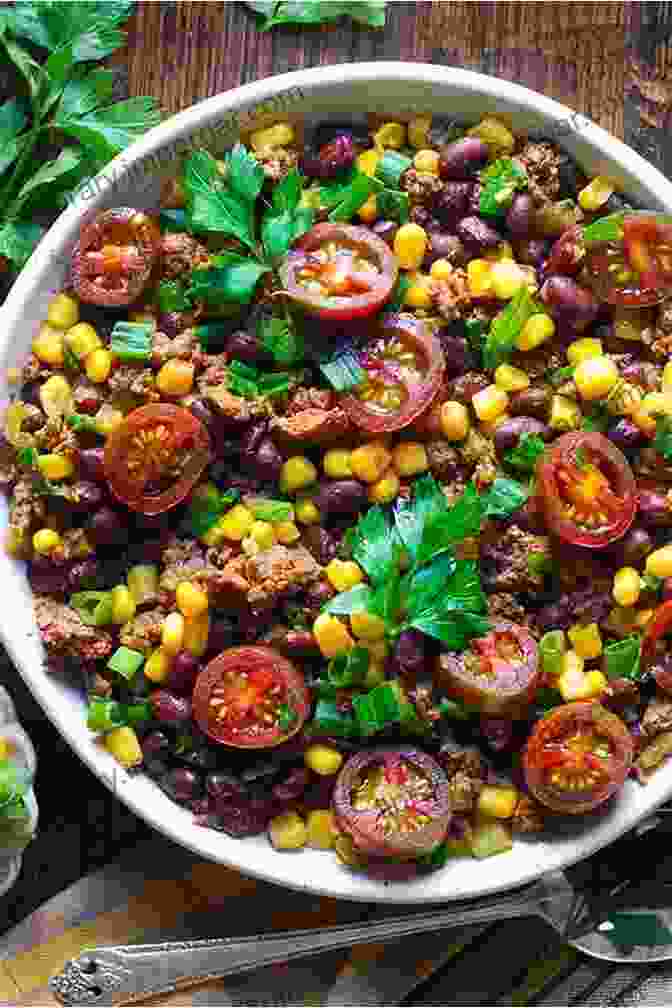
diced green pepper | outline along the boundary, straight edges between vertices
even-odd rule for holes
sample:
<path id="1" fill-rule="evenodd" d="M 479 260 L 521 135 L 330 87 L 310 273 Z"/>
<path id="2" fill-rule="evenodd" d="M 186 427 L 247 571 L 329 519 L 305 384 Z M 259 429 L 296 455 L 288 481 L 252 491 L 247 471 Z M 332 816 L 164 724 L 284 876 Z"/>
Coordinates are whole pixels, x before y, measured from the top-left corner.
<path id="1" fill-rule="evenodd" d="M 563 656 L 567 650 L 567 644 L 564 631 L 560 630 L 546 632 L 541 638 L 539 642 L 539 653 L 544 673 L 550 680 L 554 680 L 560 675 L 562 668 L 562 660 Z"/>

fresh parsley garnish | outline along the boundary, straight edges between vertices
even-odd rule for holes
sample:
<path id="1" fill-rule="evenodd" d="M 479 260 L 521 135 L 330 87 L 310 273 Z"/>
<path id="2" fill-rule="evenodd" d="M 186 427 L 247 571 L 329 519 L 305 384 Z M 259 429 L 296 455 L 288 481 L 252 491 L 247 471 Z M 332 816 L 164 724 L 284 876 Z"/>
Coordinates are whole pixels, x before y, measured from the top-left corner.
<path id="1" fill-rule="evenodd" d="M 125 36 L 120 27 L 130 16 L 134 5 L 126 0 L 113 4 L 100 0 L 66 3 L 60 0 L 26 0 L 0 11 L 0 49 L 13 65 L 24 84 L 29 100 L 12 98 L 0 105 L 0 255 L 10 261 L 14 270 L 23 267 L 45 230 L 32 219 L 35 211 L 51 211 L 62 206 L 114 156 L 160 121 L 160 112 L 153 98 L 139 97 L 113 102 L 114 71 L 94 66 L 96 62 L 108 56 L 124 44 Z M 47 143 L 53 152 L 46 161 L 35 153 Z"/>
<path id="2" fill-rule="evenodd" d="M 569 381 L 573 378 L 574 370 L 574 366 L 569 365 L 565 367 L 555 369 L 548 374 L 548 379 L 553 386 L 557 388 Z"/>
<path id="3" fill-rule="evenodd" d="M 273 189 L 271 206 L 265 211 L 262 221 L 262 240 L 265 253 L 271 262 L 276 262 L 284 256 L 295 240 L 311 228 L 314 220 L 314 214 L 311 209 L 299 205 L 302 191 L 301 177 L 296 171 L 292 171 Z"/>
<path id="4" fill-rule="evenodd" d="M 618 241 L 622 236 L 622 227 L 626 214 L 623 211 L 598 219 L 583 229 L 583 238 L 584 242 L 598 241 Z"/>
<path id="5" fill-rule="evenodd" d="M 486 338 L 483 350 L 483 357 L 484 367 L 489 370 L 493 370 L 500 364 L 506 361 L 515 348 L 517 338 L 526 322 L 532 315 L 543 311 L 542 306 L 538 305 L 526 285 L 523 285 L 510 301 L 508 305 L 499 312 L 493 320 Z"/>
<path id="6" fill-rule="evenodd" d="M 641 677 L 641 646 L 642 640 L 639 635 L 632 635 L 621 640 L 607 645 L 604 649 L 603 655 L 605 671 L 608 679 L 625 678 L 634 681 L 639 681 Z"/>
<path id="7" fill-rule="evenodd" d="M 479 199 L 480 212 L 486 216 L 497 216 L 511 204 L 515 191 L 527 187 L 527 176 L 522 166 L 512 159 L 505 156 L 491 163 L 480 175 L 482 188 Z"/>
<path id="8" fill-rule="evenodd" d="M 289 730 L 292 725 L 296 720 L 297 716 L 296 711 L 288 704 L 281 704 L 278 709 L 278 727 L 283 732 Z"/>
<path id="9" fill-rule="evenodd" d="M 411 279 L 404 273 L 400 273 L 388 301 L 384 307 L 391 312 L 399 312 L 403 306 L 406 294 L 411 285 Z"/>
<path id="10" fill-rule="evenodd" d="M 508 518 L 525 504 L 530 495 L 530 489 L 513 480 L 505 478 L 496 478 L 489 489 L 481 498 L 484 504 L 486 516 L 494 518 Z"/>
<path id="11" fill-rule="evenodd" d="M 655 417 L 656 425 L 656 432 L 653 444 L 656 451 L 668 461 L 672 461 L 672 417 L 665 414 L 659 414 Z"/>
<path id="12" fill-rule="evenodd" d="M 290 366 L 301 361 L 304 356 L 304 349 L 302 337 L 297 327 L 291 324 L 291 319 L 281 317 L 277 315 L 264 315 L 260 316 L 257 326 L 257 334 L 262 347 L 271 355 L 276 363 L 286 366 Z"/>
<path id="13" fill-rule="evenodd" d="M 604 433 L 607 429 L 612 419 L 611 415 L 603 403 L 594 403 L 589 412 L 584 415 L 581 425 L 583 430 L 589 432 L 597 432 Z"/>
<path id="14" fill-rule="evenodd" d="M 212 267 L 195 270 L 190 274 L 190 285 L 186 293 L 192 301 L 203 301 L 212 306 L 249 304 L 253 298 L 257 284 L 262 275 L 270 271 L 270 266 L 233 252 L 226 252 L 212 257 Z"/>
<path id="15" fill-rule="evenodd" d="M 505 454 L 504 459 L 505 464 L 512 468 L 528 473 L 533 472 L 539 457 L 545 452 L 545 443 L 539 435 L 527 433 L 521 436 L 516 447 Z"/>
<path id="16" fill-rule="evenodd" d="M 244 0 L 245 4 L 264 20 L 259 25 L 261 32 L 278 25 L 290 24 L 310 26 L 317 25 L 348 17 L 354 21 L 367 27 L 384 28 L 386 0 L 288 0 L 281 2 L 274 0 Z"/>
<path id="17" fill-rule="evenodd" d="M 327 679 L 329 683 L 338 689 L 360 686 L 364 683 L 370 660 L 370 653 L 367 647 L 357 646 L 346 653 L 338 656 L 330 661 L 327 671 Z"/>
<path id="18" fill-rule="evenodd" d="M 330 209 L 329 220 L 333 222 L 348 222 L 373 193 L 382 192 L 385 187 L 380 180 L 354 169 L 343 178 L 321 186 L 319 190 L 320 204 Z"/>

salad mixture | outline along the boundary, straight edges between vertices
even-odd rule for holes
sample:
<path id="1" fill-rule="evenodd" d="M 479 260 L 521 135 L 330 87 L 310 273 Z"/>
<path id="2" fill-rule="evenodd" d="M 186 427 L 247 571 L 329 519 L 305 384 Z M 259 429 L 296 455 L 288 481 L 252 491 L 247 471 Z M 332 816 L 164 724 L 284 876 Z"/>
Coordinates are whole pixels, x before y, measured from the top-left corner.
<path id="1" fill-rule="evenodd" d="M 202 825 L 241 838 L 266 832 L 276 849 L 333 848 L 343 864 L 389 881 L 436 869 L 456 855 L 485 857 L 510 849 L 513 834 L 553 828 L 554 819 L 603 807 L 631 775 L 643 780 L 672 750 L 672 299 L 664 300 L 672 274 L 670 229 L 660 215 L 632 209 L 606 177 L 590 178 L 554 143 L 517 135 L 494 117 L 474 124 L 418 117 L 407 123 L 323 124 L 302 134 L 285 122 L 255 131 L 220 161 L 204 150 L 192 151 L 155 213 L 124 206 L 102 212 L 83 224 L 66 289 L 53 298 L 22 371 L 10 375 L 17 392 L 6 412 L 0 476 L 11 501 L 7 549 L 26 563 L 50 670 L 88 692 L 88 727 L 125 769 L 146 772 Z"/>

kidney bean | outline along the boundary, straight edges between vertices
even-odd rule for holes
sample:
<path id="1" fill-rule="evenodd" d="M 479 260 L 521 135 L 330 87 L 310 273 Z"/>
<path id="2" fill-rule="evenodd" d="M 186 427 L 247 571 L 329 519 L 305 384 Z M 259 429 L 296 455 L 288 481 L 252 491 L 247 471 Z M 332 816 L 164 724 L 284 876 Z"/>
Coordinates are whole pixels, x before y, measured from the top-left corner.
<path id="1" fill-rule="evenodd" d="M 298 800 L 305 792 L 309 782 L 310 774 L 307 768 L 300 767 L 292 770 L 286 779 L 282 782 L 274 785 L 271 792 L 273 797 L 281 803 L 287 803 Z"/>
<path id="2" fill-rule="evenodd" d="M 118 513 L 108 507 L 102 507 L 91 516 L 87 523 L 87 534 L 95 546 L 102 546 L 125 543 L 128 539 L 128 531 Z"/>
<path id="3" fill-rule="evenodd" d="M 456 230 L 458 236 L 469 252 L 478 256 L 488 250 L 496 248 L 503 240 L 501 235 L 490 225 L 477 216 L 470 216 L 462 219 L 458 224 Z"/>
<path id="4" fill-rule="evenodd" d="M 247 427 L 241 435 L 239 444 L 241 459 L 252 463 L 256 456 L 257 451 L 263 439 L 267 429 L 267 423 L 264 419 L 252 423 Z"/>
<path id="5" fill-rule="evenodd" d="M 201 782 L 198 776 L 193 770 L 185 768 L 176 768 L 169 771 L 162 779 L 160 783 L 164 790 L 179 803 L 183 803 L 192 800 L 198 795 L 201 790 Z"/>
<path id="6" fill-rule="evenodd" d="M 420 631 L 413 629 L 402 631 L 396 642 L 390 665 L 395 674 L 413 680 L 422 674 L 425 666 L 426 654 L 426 638 Z"/>
<path id="7" fill-rule="evenodd" d="M 446 233 L 441 230 L 430 234 L 430 238 L 429 247 L 425 259 L 425 264 L 430 265 L 438 259 L 447 259 L 452 265 L 463 265 L 467 257 L 463 244 L 456 235 Z"/>
<path id="8" fill-rule="evenodd" d="M 166 681 L 167 688 L 179 694 L 184 695 L 191 693 L 199 670 L 199 663 L 197 659 L 187 651 L 181 651 L 175 658 L 173 662 Z"/>
<path id="9" fill-rule="evenodd" d="M 441 150 L 439 166 L 439 173 L 442 178 L 453 180 L 467 180 L 475 176 L 480 169 L 487 163 L 489 152 L 485 143 L 477 137 L 464 137 L 444 146 Z"/>
<path id="10" fill-rule="evenodd" d="M 318 492 L 315 497 L 315 503 L 322 516 L 330 517 L 342 515 L 355 515 L 365 508 L 367 504 L 367 495 L 365 487 L 353 478 L 346 480 L 321 481 Z"/>
<path id="11" fill-rule="evenodd" d="M 626 418 L 621 418 L 610 426 L 607 431 L 607 437 L 624 453 L 629 460 L 635 457 L 641 448 L 644 442 L 644 436 L 637 426 L 633 422 Z"/>
<path id="12" fill-rule="evenodd" d="M 639 492 L 638 507 L 639 520 L 648 528 L 655 527 L 672 527 L 672 511 L 669 506 L 667 496 L 664 494 L 649 490 L 643 490 Z"/>
<path id="13" fill-rule="evenodd" d="M 148 772 L 153 776 L 160 776 L 166 771 L 166 758 L 168 757 L 170 749 L 170 742 L 166 734 L 161 731 L 153 731 L 146 736 L 141 743 L 141 747 L 143 755 L 143 761 Z"/>
<path id="14" fill-rule="evenodd" d="M 195 399 L 190 405 L 189 409 L 192 415 L 204 425 L 208 431 L 213 432 L 216 426 L 216 418 L 213 412 L 207 404 L 201 399 Z"/>
<path id="15" fill-rule="evenodd" d="M 244 784 L 234 776 L 228 773 L 220 771 L 215 771 L 207 775 L 205 783 L 207 794 L 212 798 L 218 801 L 224 802 L 243 799 L 247 797 L 248 790 Z"/>
<path id="16" fill-rule="evenodd" d="M 104 453 L 102 448 L 93 448 L 80 451 L 78 459 L 79 470 L 82 476 L 86 479 L 101 483 L 105 481 L 105 476 L 103 462 Z"/>
<path id="17" fill-rule="evenodd" d="M 548 417 L 551 403 L 552 391 L 549 386 L 532 386 L 526 389 L 510 394 L 509 401 L 509 412 L 515 416 L 528 416 L 544 422 Z"/>
<path id="18" fill-rule="evenodd" d="M 68 585 L 72 593 L 86 589 L 90 589 L 96 584 L 97 566 L 95 560 L 89 559 L 84 559 L 73 564 L 68 574 Z"/>
<path id="19" fill-rule="evenodd" d="M 536 435 L 547 441 L 551 436 L 551 429 L 545 424 L 534 418 L 527 416 L 516 416 L 497 425 L 494 435 L 494 443 L 496 451 L 500 456 L 516 447 L 520 439 L 525 435 Z"/>
<path id="20" fill-rule="evenodd" d="M 258 338 L 255 333 L 242 329 L 233 333 L 227 340 L 225 346 L 225 350 L 231 357 L 252 365 L 268 361 L 269 356 L 260 343 Z"/>
<path id="21" fill-rule="evenodd" d="M 474 396 L 488 387 L 490 383 L 487 377 L 477 372 L 467 372 L 451 382 L 449 398 L 454 399 L 465 404 L 469 404 Z"/>
<path id="22" fill-rule="evenodd" d="M 351 132 L 342 132 L 333 136 L 328 142 L 324 143 L 316 149 L 311 146 L 305 148 L 300 161 L 301 172 L 309 177 L 327 180 L 334 178 L 353 165 L 356 153 Z"/>
<path id="23" fill-rule="evenodd" d="M 553 243 L 547 265 L 550 274 L 563 274 L 574 276 L 579 272 L 585 255 L 585 247 L 582 236 L 582 229 L 580 225 L 575 225 L 567 230 Z"/>
<path id="24" fill-rule="evenodd" d="M 325 566 L 336 557 L 337 551 L 337 543 L 327 530 L 320 526 L 316 525 L 311 525 L 306 528 L 304 532 L 304 540 L 307 547 L 319 563 Z"/>
<path id="25" fill-rule="evenodd" d="M 467 182 L 447 182 L 442 189 L 437 192 L 434 201 L 434 210 L 437 217 L 446 228 L 454 229 L 459 221 L 468 214 L 470 197 L 474 186 Z"/>
<path id="26" fill-rule="evenodd" d="M 638 566 L 653 548 L 653 540 L 649 533 L 646 529 L 639 527 L 633 527 L 628 531 L 621 544 L 624 561 L 628 564 L 634 566 Z"/>
<path id="27" fill-rule="evenodd" d="M 529 237 L 533 227 L 534 207 L 534 202 L 531 196 L 527 193 L 519 193 L 514 196 L 511 204 L 506 214 L 506 225 L 513 238 L 520 239 L 525 239 Z"/>
<path id="28" fill-rule="evenodd" d="M 672 578 L 666 578 L 663 582 L 661 593 L 661 601 L 666 602 L 672 600 Z"/>
<path id="29" fill-rule="evenodd" d="M 555 275 L 546 278 L 539 295 L 553 317 L 560 323 L 566 325 L 579 332 L 586 328 L 595 318 L 598 310 L 598 304 L 592 292 L 576 283 L 571 277 Z"/>
<path id="30" fill-rule="evenodd" d="M 514 245 L 514 249 L 516 260 L 522 264 L 534 266 L 536 268 L 540 268 L 542 264 L 549 254 L 550 244 L 547 240 L 534 238 L 518 242 Z"/>
<path id="31" fill-rule="evenodd" d="M 257 477 L 264 482 L 277 482 L 280 476 L 283 462 L 282 456 L 272 439 L 266 437 L 262 439 L 256 452 L 253 465 L 253 470 Z"/>
<path id="32" fill-rule="evenodd" d="M 443 348 L 446 367 L 445 375 L 448 380 L 457 378 L 475 366 L 474 357 L 465 338 L 450 334 L 450 327 L 446 327 L 438 333 Z"/>
<path id="33" fill-rule="evenodd" d="M 153 715 L 159 723 L 176 723 L 189 720 L 191 716 L 191 700 L 164 689 L 158 689 L 151 694 L 150 699 Z"/>
<path id="34" fill-rule="evenodd" d="M 382 239 L 391 247 L 392 247 L 399 226 L 396 221 L 388 220 L 382 220 L 374 223 L 372 230 L 378 237 Z"/>
<path id="35" fill-rule="evenodd" d="M 232 644 L 234 633 L 234 629 L 231 621 L 224 617 L 219 617 L 214 619 L 211 625 L 208 638 L 208 651 L 215 653 L 219 653 Z"/>
<path id="36" fill-rule="evenodd" d="M 103 500 L 103 490 L 99 484 L 90 480 L 82 480 L 77 483 L 75 488 L 77 500 L 70 502 L 70 507 L 75 511 L 86 511 L 91 512 L 100 506 Z"/>
<path id="37" fill-rule="evenodd" d="M 425 207 L 419 204 L 411 208 L 409 215 L 409 221 L 427 229 L 431 218 L 430 211 Z"/>

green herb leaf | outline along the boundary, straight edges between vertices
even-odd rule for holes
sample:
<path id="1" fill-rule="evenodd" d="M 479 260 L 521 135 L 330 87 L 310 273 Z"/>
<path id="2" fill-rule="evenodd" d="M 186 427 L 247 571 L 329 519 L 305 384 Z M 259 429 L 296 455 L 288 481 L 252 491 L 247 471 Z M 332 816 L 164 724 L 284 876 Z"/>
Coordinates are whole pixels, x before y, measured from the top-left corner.
<path id="1" fill-rule="evenodd" d="M 397 532 L 400 539 L 414 564 L 423 563 L 434 554 L 429 553 L 421 560 L 420 556 L 426 527 L 432 516 L 438 517 L 448 512 L 448 503 L 440 487 L 432 476 L 424 476 L 414 481 L 411 499 L 398 499 L 394 508 L 394 519 Z"/>
<path id="2" fill-rule="evenodd" d="M 259 280 L 270 268 L 254 260 L 230 253 L 225 256 L 217 256 L 213 258 L 214 266 L 204 269 L 194 270 L 189 277 L 190 285 L 186 293 L 189 298 L 215 305 L 223 303 L 250 304 Z"/>
<path id="3" fill-rule="evenodd" d="M 98 422 L 95 417 L 84 414 L 80 414 L 74 413 L 67 417 L 67 423 L 76 433 L 98 433 Z"/>
<path id="4" fill-rule="evenodd" d="M 188 311 L 191 307 L 191 303 L 180 281 L 174 280 L 163 280 L 160 283 L 156 293 L 156 301 L 160 312 L 164 313 Z"/>
<path id="5" fill-rule="evenodd" d="M 507 207 L 511 204 L 515 191 L 527 187 L 527 176 L 523 168 L 511 158 L 505 157 L 497 160 L 490 164 L 480 175 L 482 187 L 479 199 L 480 212 L 487 216 L 497 216 Z"/>
<path id="6" fill-rule="evenodd" d="M 401 153 L 394 150 L 385 150 L 376 167 L 375 175 L 383 184 L 387 189 L 398 189 L 401 177 L 413 164 L 412 159 Z"/>
<path id="7" fill-rule="evenodd" d="M 469 346 L 473 353 L 477 355 L 478 361 L 481 362 L 483 354 L 486 336 L 486 330 L 484 321 L 477 318 L 472 318 L 464 320 L 464 334 Z"/>
<path id="8" fill-rule="evenodd" d="M 299 362 L 303 359 L 304 355 L 303 341 L 299 332 L 287 319 L 274 315 L 261 315 L 257 328 L 257 334 L 263 348 L 272 355 L 275 362 L 282 365 L 290 366 Z"/>
<path id="9" fill-rule="evenodd" d="M 103 626 L 111 622 L 112 612 L 111 596 L 109 592 L 99 591 L 84 591 L 73 594 L 70 598 L 69 604 L 78 614 L 83 623 L 90 626 Z"/>
<path id="10" fill-rule="evenodd" d="M 220 516 L 240 500 L 240 491 L 236 489 L 231 489 L 222 494 L 213 486 L 209 486 L 206 491 L 192 496 L 186 526 L 197 539 L 206 534 L 217 522 Z"/>
<path id="11" fill-rule="evenodd" d="M 34 111 L 39 108 L 41 94 L 46 92 L 48 83 L 46 75 L 43 69 L 32 57 L 28 51 L 7 36 L 0 29 L 0 46 L 4 48 L 10 60 L 24 78 L 28 86 L 32 106 Z M 24 6 L 20 3 L 19 7 Z"/>
<path id="12" fill-rule="evenodd" d="M 272 206 L 265 212 L 262 222 L 262 242 L 267 256 L 273 260 L 282 259 L 296 239 L 308 231 L 314 223 L 314 213 L 310 208 L 298 206 L 301 193 L 301 177 L 296 170 L 292 170 L 273 191 Z"/>
<path id="13" fill-rule="evenodd" d="M 205 150 L 197 150 L 187 159 L 184 169 L 184 184 L 186 200 L 187 218 L 190 229 L 196 231 L 214 231 L 235 237 L 250 248 L 254 249 L 253 222 L 249 204 L 243 201 L 235 194 L 223 188 L 223 180 L 217 168 L 215 159 Z"/>
<path id="14" fill-rule="evenodd" d="M 504 459 L 505 463 L 511 467 L 526 472 L 533 472 L 539 457 L 545 452 L 545 443 L 539 435 L 526 433 L 520 438 L 516 447 L 505 454 Z"/>
<path id="15" fill-rule="evenodd" d="M 618 241 L 622 237 L 623 229 L 622 225 L 626 216 L 626 212 L 620 212 L 601 218 L 584 228 L 582 233 L 584 242 L 603 241 Z"/>
<path id="16" fill-rule="evenodd" d="M 354 718 L 350 715 L 343 712 L 334 699 L 320 698 L 317 702 L 313 720 L 308 727 L 314 730 L 310 733 L 321 733 L 336 737 L 351 738 L 357 736 L 357 726 Z"/>
<path id="17" fill-rule="evenodd" d="M 245 202 L 254 203 L 263 185 L 265 178 L 263 167 L 259 163 L 247 150 L 243 144 L 237 143 L 227 155 L 225 161 L 227 169 L 226 176 L 226 182 L 228 187 Z"/>
<path id="18" fill-rule="evenodd" d="M 526 321 L 534 314 L 543 310 L 533 298 L 527 286 L 523 285 L 505 308 L 503 308 L 493 320 L 486 338 L 483 354 L 485 368 L 492 371 L 500 364 L 506 361 L 515 348 L 516 340 Z"/>
<path id="19" fill-rule="evenodd" d="M 16 268 L 21 268 L 29 259 L 44 233 L 44 228 L 38 224 L 30 221 L 8 220 L 0 225 L 0 254 L 12 262 Z"/>
<path id="20" fill-rule="evenodd" d="M 151 355 L 153 327 L 151 323 L 128 322 L 120 321 L 115 324 L 110 337 L 110 351 L 115 354 L 123 361 L 148 361 Z"/>
<path id="21" fill-rule="evenodd" d="M 589 412 L 584 415 L 581 426 L 584 431 L 592 432 L 595 431 L 603 433 L 606 431 L 612 419 L 612 417 L 603 403 L 594 403 L 591 407 Z"/>
<path id="22" fill-rule="evenodd" d="M 258 520 L 273 523 L 277 523 L 291 520 L 293 509 L 292 505 L 288 502 L 284 501 L 260 498 L 246 497 L 244 502 L 247 509 L 251 511 L 254 517 Z"/>
<path id="23" fill-rule="evenodd" d="M 429 513 L 426 519 L 421 542 L 416 561 L 418 565 L 426 563 L 435 556 L 449 549 L 468 538 L 478 535 L 485 513 L 485 502 L 478 494 L 473 484 L 469 483 L 460 497 L 452 506 L 440 513 Z"/>
<path id="24" fill-rule="evenodd" d="M 63 132 L 75 138 L 96 158 L 103 162 L 108 161 L 134 141 L 144 135 L 147 131 L 160 123 L 161 119 L 160 111 L 152 97 L 138 96 L 110 105 L 97 107 L 83 115 L 75 116 L 59 108 L 54 122 L 55 126 Z"/>
<path id="25" fill-rule="evenodd" d="M 365 378 L 365 373 L 360 365 L 356 354 L 351 350 L 347 350 L 338 354 L 327 361 L 321 362 L 319 366 L 321 372 L 334 389 L 339 392 L 347 392 L 361 384 Z"/>
<path id="26" fill-rule="evenodd" d="M 83 370 L 79 360 L 72 350 L 67 344 L 63 346 L 64 369 L 74 374 L 79 373 Z"/>
<path id="27" fill-rule="evenodd" d="M 405 607 L 408 612 L 421 612 L 432 605 L 438 595 L 445 591 L 450 578 L 455 574 L 457 564 L 454 555 L 448 552 L 444 552 L 422 567 L 406 576 L 402 584 L 402 589 Z"/>
<path id="28" fill-rule="evenodd" d="M 364 737 L 375 733 L 392 724 L 400 722 L 407 714 L 408 705 L 403 688 L 397 680 L 392 680 L 376 687 L 367 693 L 353 697 L 352 704 L 359 732 Z"/>
<path id="29" fill-rule="evenodd" d="M 329 682 L 338 689 L 347 688 L 360 685 L 364 683 L 369 666 L 370 654 L 367 648 L 358 645 L 348 652 L 333 659 L 328 663 L 327 676 Z"/>
<path id="30" fill-rule="evenodd" d="M 53 181 L 61 176 L 69 174 L 80 165 L 82 157 L 81 152 L 73 148 L 64 148 L 55 160 L 48 161 L 26 181 L 19 191 L 15 201 L 16 209 L 20 208 L 27 199 L 29 195 L 39 188 Z"/>
<path id="31" fill-rule="evenodd" d="M 340 180 L 320 187 L 320 204 L 328 208 L 332 208 L 328 219 L 333 222 L 342 222 L 349 221 L 356 212 L 366 201 L 373 192 L 380 192 L 385 188 L 381 182 L 354 169 L 349 175 Z"/>
<path id="32" fill-rule="evenodd" d="M 462 701 L 446 698 L 438 704 L 438 709 L 442 716 L 450 719 L 459 720 L 467 720 L 471 714 L 466 706 Z"/>
<path id="33" fill-rule="evenodd" d="M 114 71 L 99 68 L 91 70 L 85 67 L 78 67 L 64 88 L 60 99 L 59 114 L 65 118 L 75 120 L 86 115 L 101 106 L 109 104 L 113 96 L 115 76 Z"/>
<path id="34" fill-rule="evenodd" d="M 314 25 L 330 22 L 345 16 L 368 27 L 382 28 L 385 24 L 385 0 L 288 0 L 279 3 L 274 8 L 273 15 L 261 26 L 261 30 L 267 30 L 277 25 L 293 24 Z M 256 12 L 265 11 L 268 5 L 262 0 L 244 0 Z"/>
<path id="35" fill-rule="evenodd" d="M 286 372 L 271 372 L 273 373 L 263 374 L 259 377 L 257 384 L 260 396 L 272 397 L 276 397 L 285 393 L 289 390 L 291 386 L 296 384 L 296 376 Z"/>
<path id="36" fill-rule="evenodd" d="M 26 116 L 22 104 L 16 99 L 11 99 L 0 106 L 0 175 L 15 161 L 22 148 L 25 137 L 18 136 L 26 121 Z"/>
<path id="37" fill-rule="evenodd" d="M 278 725 L 281 731 L 284 732 L 288 731 L 297 718 L 296 710 L 288 704 L 285 703 L 280 705 L 278 709 Z"/>
<path id="38" fill-rule="evenodd" d="M 665 414 L 659 414 L 655 417 L 656 425 L 656 432 L 653 444 L 656 451 L 668 461 L 672 461 L 672 417 Z"/>
<path id="39" fill-rule="evenodd" d="M 375 588 L 371 603 L 371 613 L 380 617 L 391 627 L 398 623 L 399 615 L 402 604 L 402 583 L 399 571 L 395 568 L 390 573 L 386 579 Z"/>
<path id="40" fill-rule="evenodd" d="M 603 666 L 608 679 L 625 678 L 637 682 L 641 677 L 641 645 L 642 641 L 640 635 L 632 635 L 619 641 L 608 644 L 603 650 Z"/>
<path id="41" fill-rule="evenodd" d="M 365 584 L 360 584 L 349 590 L 340 593 L 326 603 L 322 608 L 322 612 L 337 615 L 349 615 L 356 612 L 371 612 L 374 594 L 370 586 Z"/>
<path id="42" fill-rule="evenodd" d="M 159 223 L 162 231 L 175 232 L 181 232 L 188 230 L 188 223 L 185 210 L 181 209 L 164 209 L 159 212 Z"/>
<path id="43" fill-rule="evenodd" d="M 452 650 L 461 650 L 471 637 L 484 635 L 489 629 L 489 621 L 480 615 L 486 608 L 486 601 L 482 589 L 477 565 L 471 561 L 457 559 L 452 573 L 444 579 L 442 587 L 428 602 L 423 602 L 421 596 L 418 600 L 421 604 L 416 608 L 408 606 L 408 625 L 442 641 Z"/>
<path id="44" fill-rule="evenodd" d="M 404 224 L 409 220 L 410 210 L 410 199 L 407 192 L 399 191 L 390 188 L 386 188 L 377 194 L 377 209 L 378 213 L 381 218 L 396 221 L 400 224 Z"/>
<path id="45" fill-rule="evenodd" d="M 116 701 L 106 699 L 94 695 L 89 697 L 89 702 L 87 714 L 87 726 L 90 731 L 98 733 L 110 731 L 116 728 L 149 720 L 152 718 L 151 704 L 147 701 L 134 704 L 122 704 Z"/>
<path id="46" fill-rule="evenodd" d="M 457 611 L 446 616 L 434 611 L 428 611 L 414 617 L 408 625 L 443 642 L 448 650 L 462 651 L 473 637 L 482 637 L 490 631 L 490 623 L 485 617 L 473 614 Z"/>
<path id="47" fill-rule="evenodd" d="M 125 43 L 125 34 L 117 28 L 131 16 L 134 4 L 128 0 L 121 0 L 111 5 L 108 0 L 79 0 L 75 3 L 64 3 L 60 0 L 34 0 L 15 4 L 13 8 L 4 12 L 5 24 L 14 35 L 28 39 L 40 48 L 55 50 L 71 43 L 73 47 L 72 59 L 76 62 L 99 60 L 109 55 Z"/>
<path id="48" fill-rule="evenodd" d="M 385 306 L 388 311 L 394 313 L 400 311 L 403 306 L 406 294 L 411 285 L 411 281 L 406 273 L 400 272 L 397 281 Z"/>
<path id="49" fill-rule="evenodd" d="M 529 496 L 529 490 L 516 481 L 500 477 L 495 480 L 488 491 L 481 498 L 484 504 L 486 517 L 507 518 L 525 504 Z"/>
<path id="50" fill-rule="evenodd" d="M 377 505 L 368 510 L 355 526 L 352 536 L 352 556 L 368 575 L 372 585 L 377 586 L 385 581 L 396 567 L 398 561 L 399 545 L 396 535 L 384 511 Z"/>

